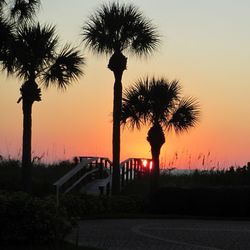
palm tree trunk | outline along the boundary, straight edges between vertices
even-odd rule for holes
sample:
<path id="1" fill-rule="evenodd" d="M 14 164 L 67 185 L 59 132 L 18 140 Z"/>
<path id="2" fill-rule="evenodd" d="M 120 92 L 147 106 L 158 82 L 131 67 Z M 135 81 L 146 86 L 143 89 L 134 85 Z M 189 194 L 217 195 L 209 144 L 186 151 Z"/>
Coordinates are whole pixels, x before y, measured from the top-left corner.
<path id="1" fill-rule="evenodd" d="M 23 127 L 22 156 L 22 180 L 23 188 L 25 192 L 31 192 L 31 146 L 32 126 L 32 104 L 34 103 L 29 100 L 23 99 Z"/>
<path id="2" fill-rule="evenodd" d="M 153 166 L 150 181 L 150 191 L 152 195 L 158 188 L 159 186 L 160 166 L 159 158 L 160 154 L 160 150 L 159 148 L 155 148 L 151 147 L 151 152 L 152 156 Z"/>
<path id="3" fill-rule="evenodd" d="M 152 195 L 156 190 L 157 190 L 159 186 L 160 166 L 159 161 L 160 151 L 162 146 L 165 142 L 165 136 L 162 128 L 160 124 L 156 121 L 155 122 L 153 126 L 152 126 L 148 132 L 148 134 L 147 139 L 150 144 L 151 148 L 151 150 L 153 165 L 150 181 L 150 189 Z"/>
<path id="4" fill-rule="evenodd" d="M 117 76 L 115 81 L 114 88 L 113 112 L 113 138 L 112 142 L 113 162 L 113 166 L 112 187 L 112 194 L 116 195 L 120 193 L 120 122 L 122 103 L 122 84 L 120 79 L 119 81 L 119 77 L 121 80 L 121 75 Z"/>
<path id="5" fill-rule="evenodd" d="M 120 193 L 120 123 L 121 119 L 122 101 L 122 79 L 123 71 L 126 69 L 127 59 L 120 51 L 116 51 L 111 57 L 109 61 L 108 68 L 112 71 L 113 71 L 115 79 L 114 88 L 113 111 L 113 137 L 112 144 L 113 162 L 112 185 L 112 194 L 115 195 Z"/>

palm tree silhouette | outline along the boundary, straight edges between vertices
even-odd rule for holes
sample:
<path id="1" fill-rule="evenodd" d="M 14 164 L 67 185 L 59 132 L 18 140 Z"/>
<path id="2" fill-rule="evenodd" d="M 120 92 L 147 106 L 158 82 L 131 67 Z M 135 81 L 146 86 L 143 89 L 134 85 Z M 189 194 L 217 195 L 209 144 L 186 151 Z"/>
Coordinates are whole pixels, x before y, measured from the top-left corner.
<path id="1" fill-rule="evenodd" d="M 194 127 L 197 123 L 200 113 L 199 103 L 193 98 L 181 98 L 181 86 L 178 81 L 175 80 L 171 82 L 163 78 L 155 79 L 144 78 L 139 80 L 129 88 L 125 90 L 124 94 L 122 112 L 122 117 L 121 121 L 124 125 L 127 124 L 133 129 L 135 128 L 140 129 L 142 125 L 148 125 L 151 127 L 148 132 L 147 139 L 151 147 L 151 151 L 153 163 L 153 167 L 151 175 L 151 191 L 157 190 L 158 182 L 160 172 L 159 161 L 160 150 L 165 141 L 164 128 L 168 131 L 173 130 L 178 133 L 189 130 L 189 128 Z"/>
<path id="2" fill-rule="evenodd" d="M 135 6 L 131 5 L 121 4 L 117 2 L 102 5 L 89 19 L 82 29 L 83 30 L 82 34 L 83 40 L 92 51 L 99 54 L 106 54 L 111 55 L 108 66 L 109 69 L 113 72 L 115 80 L 114 85 L 113 114 L 113 139 L 112 143 L 113 161 L 112 193 L 115 194 L 119 193 L 120 189 L 120 123 L 122 103 L 122 75 L 127 66 L 127 59 L 123 54 L 124 51 L 132 53 L 139 56 L 151 53 L 157 46 L 159 42 L 159 37 L 154 26 L 143 15 Z"/>
<path id="3" fill-rule="evenodd" d="M 38 84 L 39 84 L 47 88 L 53 85 L 60 89 L 65 89 L 74 80 L 81 76 L 83 73 L 80 67 L 84 64 L 84 60 L 79 51 L 67 45 L 62 48 L 60 52 L 58 49 L 59 42 L 55 31 L 55 27 L 47 25 L 42 26 L 39 23 L 35 24 L 25 24 L 20 27 L 12 34 L 13 38 L 8 48 L 8 60 L 2 60 L 3 67 L 10 74 L 15 74 L 16 76 L 24 81 L 20 89 L 21 96 L 18 101 L 18 103 L 22 100 L 23 120 L 23 131 L 22 164 L 22 176 L 24 191 L 31 191 L 31 143 L 32 121 L 32 106 L 34 102 L 41 101 L 41 90 Z"/>

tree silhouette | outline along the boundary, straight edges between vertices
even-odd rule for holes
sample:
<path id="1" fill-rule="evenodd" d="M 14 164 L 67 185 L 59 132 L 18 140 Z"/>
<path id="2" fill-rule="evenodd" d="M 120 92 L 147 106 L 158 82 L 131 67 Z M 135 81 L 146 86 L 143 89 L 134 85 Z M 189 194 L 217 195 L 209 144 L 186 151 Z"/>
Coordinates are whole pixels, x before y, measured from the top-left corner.
<path id="1" fill-rule="evenodd" d="M 151 79 L 147 78 L 138 80 L 138 81 L 124 92 L 121 123 L 129 125 L 133 130 L 135 128 L 140 129 L 142 125 L 149 125 L 150 127 L 148 132 L 147 139 L 151 147 L 151 151 L 153 163 L 153 167 L 151 175 L 151 191 L 157 190 L 160 171 L 159 162 L 160 149 L 165 142 L 164 128 L 169 132 L 172 128 L 177 134 L 188 130 L 196 125 L 200 114 L 200 109 L 197 101 L 193 98 L 181 98 L 181 86 L 177 80 L 170 82 L 163 78 L 157 79 L 153 78 Z"/>
<path id="2" fill-rule="evenodd" d="M 41 26 L 39 23 L 35 24 L 25 23 L 11 33 L 12 37 L 10 44 L 8 44 L 7 49 L 2 61 L 2 66 L 9 74 L 13 74 L 24 81 L 20 89 L 21 96 L 18 101 L 18 102 L 22 101 L 23 119 L 23 131 L 22 164 L 22 178 L 24 190 L 29 192 L 31 189 L 31 143 L 32 121 L 32 106 L 34 102 L 41 101 L 41 90 L 38 85 L 44 86 L 46 88 L 52 85 L 60 89 L 65 89 L 74 80 L 81 76 L 83 72 L 80 67 L 83 65 L 84 61 L 78 50 L 67 45 L 58 51 L 59 42 L 55 31 L 55 27 L 47 25 Z"/>
<path id="3" fill-rule="evenodd" d="M 113 72 L 115 80 L 114 85 L 113 114 L 113 139 L 112 143 L 113 161 L 112 193 L 115 194 L 119 193 L 120 189 L 120 125 L 122 102 L 122 75 L 127 66 L 127 59 L 123 53 L 126 52 L 131 52 L 134 54 L 139 56 L 151 53 L 157 46 L 159 42 L 159 37 L 154 26 L 143 15 L 135 6 L 131 5 L 121 4 L 118 2 L 107 4 L 103 4 L 89 19 L 82 29 L 83 30 L 82 34 L 83 40 L 92 51 L 99 54 L 106 54 L 111 55 L 108 66 L 109 69 Z"/>

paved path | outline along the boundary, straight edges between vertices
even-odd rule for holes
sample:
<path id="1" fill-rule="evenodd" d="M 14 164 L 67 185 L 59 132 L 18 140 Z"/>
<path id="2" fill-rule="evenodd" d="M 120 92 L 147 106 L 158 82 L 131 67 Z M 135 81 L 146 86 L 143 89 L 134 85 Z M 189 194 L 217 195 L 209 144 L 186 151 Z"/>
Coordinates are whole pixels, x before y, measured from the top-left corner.
<path id="1" fill-rule="evenodd" d="M 226 221 L 204 220 L 188 220 L 166 219 L 104 219 L 102 220 L 86 220 L 80 222 L 79 235 L 79 244 L 96 247 L 107 250 L 223 250 L 250 250 L 250 221 Z M 69 238 L 72 242 L 76 237 L 76 231 Z"/>

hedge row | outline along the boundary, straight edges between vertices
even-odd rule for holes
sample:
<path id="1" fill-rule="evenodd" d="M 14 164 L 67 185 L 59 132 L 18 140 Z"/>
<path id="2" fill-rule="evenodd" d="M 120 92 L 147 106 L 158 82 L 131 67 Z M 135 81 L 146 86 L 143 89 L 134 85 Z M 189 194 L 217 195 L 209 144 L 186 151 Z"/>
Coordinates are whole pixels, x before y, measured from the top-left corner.
<path id="1" fill-rule="evenodd" d="M 190 188 L 170 187 L 162 188 L 151 197 L 150 202 L 148 208 L 150 212 L 161 214 L 190 215 L 199 216 L 215 216 L 246 217 L 250 217 L 250 187 L 202 187 Z"/>
<path id="2" fill-rule="evenodd" d="M 57 207 L 55 196 L 51 196 L 46 198 L 42 198 L 31 196 L 25 193 L 19 192 L 0 192 L 0 245 L 6 245 L 10 243 L 15 245 L 17 244 L 34 245 L 53 244 L 57 245 L 64 239 L 66 235 L 70 233 L 77 219 L 81 219 L 95 217 L 104 217 L 108 215 L 119 214 L 141 213 L 143 209 L 143 199 L 134 196 L 98 197 L 80 194 L 61 195 L 60 199 L 60 203 Z"/>
<path id="3" fill-rule="evenodd" d="M 92 217 L 104 217 L 108 215 L 121 214 L 131 214 L 142 213 L 145 207 L 144 200 L 142 197 L 132 195 L 128 196 L 93 196 L 82 194 L 77 194 L 73 195 L 72 194 L 68 195 L 63 195 L 60 200 L 60 206 L 63 206 L 68 212 L 71 216 L 80 218 L 81 219 Z"/>

